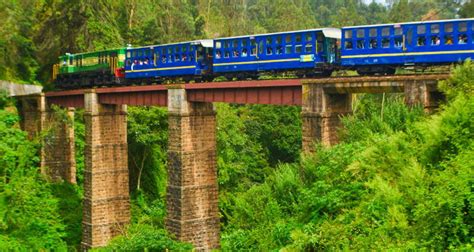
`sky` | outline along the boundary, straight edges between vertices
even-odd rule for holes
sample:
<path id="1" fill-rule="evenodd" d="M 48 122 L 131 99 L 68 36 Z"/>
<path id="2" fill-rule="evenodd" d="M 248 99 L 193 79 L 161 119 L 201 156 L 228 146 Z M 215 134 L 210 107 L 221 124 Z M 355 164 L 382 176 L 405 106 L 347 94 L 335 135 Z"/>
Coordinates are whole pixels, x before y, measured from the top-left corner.
<path id="1" fill-rule="evenodd" d="M 386 3 L 385 0 L 375 0 L 376 2 L 385 4 Z M 372 1 L 373 0 L 363 0 L 366 4 L 370 4 Z"/>

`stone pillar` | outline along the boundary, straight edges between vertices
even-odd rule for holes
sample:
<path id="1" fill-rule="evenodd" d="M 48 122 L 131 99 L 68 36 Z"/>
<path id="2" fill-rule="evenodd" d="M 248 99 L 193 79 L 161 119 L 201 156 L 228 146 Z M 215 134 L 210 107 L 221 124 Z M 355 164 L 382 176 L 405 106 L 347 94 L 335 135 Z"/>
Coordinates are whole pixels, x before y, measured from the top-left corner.
<path id="1" fill-rule="evenodd" d="M 425 111 L 430 113 L 440 106 L 439 105 L 440 101 L 444 100 L 444 95 L 437 90 L 437 85 L 438 81 L 434 80 L 428 81 L 405 81 L 404 85 L 405 103 L 409 106 L 418 106 L 416 105 L 423 106 Z"/>
<path id="2" fill-rule="evenodd" d="M 303 93 L 302 108 L 302 140 L 303 152 L 313 152 L 313 147 L 315 142 L 319 142 L 326 146 L 330 146 L 338 142 L 338 129 L 342 126 L 340 117 L 351 112 L 352 97 L 350 93 L 327 93 L 322 86 L 317 84 L 305 83 L 302 88 Z"/>
<path id="3" fill-rule="evenodd" d="M 127 109 L 126 105 L 103 105 L 98 103 L 98 97 L 94 90 L 85 91 L 85 110 L 84 114 L 85 128 L 85 138 L 86 142 L 85 151 L 83 218 L 83 235 L 82 244 L 84 249 L 106 246 L 110 239 L 121 233 L 124 225 L 129 223 L 130 216 L 129 186 L 127 142 L 127 119 L 126 115 Z"/>
<path id="4" fill-rule="evenodd" d="M 169 88 L 168 93 L 169 132 L 168 165 L 167 210 L 165 224 L 168 231 L 176 236 L 179 240 L 192 243 L 198 251 L 208 251 L 219 248 L 219 238 L 220 228 L 218 208 L 218 196 L 216 152 L 216 117 L 212 103 L 187 102 L 186 91 L 180 88 L 176 89 Z"/>
<path id="5" fill-rule="evenodd" d="M 44 136 L 42 140 L 41 157 L 41 167 L 45 174 L 54 181 L 59 181 L 63 180 L 72 183 L 76 184 L 76 169 L 75 154 L 74 129 L 73 125 L 74 121 L 74 108 L 69 108 L 66 110 L 53 111 L 48 109 L 45 116 L 45 120 L 43 124 L 43 128 Z"/>
<path id="6" fill-rule="evenodd" d="M 30 140 L 31 140 L 40 135 L 40 133 L 43 127 L 43 123 L 45 120 L 46 106 L 46 102 L 44 94 L 38 94 L 40 95 L 35 95 L 19 97 L 19 108 L 18 106 L 19 113 L 22 117 L 20 124 L 22 130 L 26 131 Z"/>
<path id="7" fill-rule="evenodd" d="M 71 183 L 76 183 L 76 170 L 73 121 L 74 119 L 74 109 L 72 108 L 65 110 L 58 108 L 56 111 L 51 109 L 47 104 L 44 94 L 20 97 L 20 114 L 22 115 L 21 128 L 27 132 L 30 139 L 34 139 L 38 137 L 41 143 L 40 156 L 41 161 L 40 165 L 42 173 L 46 175 L 53 181 L 67 181 Z"/>

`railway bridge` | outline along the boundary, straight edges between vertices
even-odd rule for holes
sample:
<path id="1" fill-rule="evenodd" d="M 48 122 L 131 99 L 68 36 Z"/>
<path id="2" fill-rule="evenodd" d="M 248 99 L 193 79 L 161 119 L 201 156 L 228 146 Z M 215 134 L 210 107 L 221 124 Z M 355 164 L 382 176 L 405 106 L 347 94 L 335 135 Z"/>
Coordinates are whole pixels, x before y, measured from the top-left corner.
<path id="1" fill-rule="evenodd" d="M 82 245 L 85 249 L 103 246 L 120 232 L 122 226 L 130 222 L 130 214 L 127 139 L 127 106 L 163 106 L 168 108 L 169 131 L 168 162 L 167 207 L 166 228 L 180 240 L 192 243 L 200 251 L 208 251 L 219 246 L 219 222 L 216 150 L 216 112 L 212 103 L 221 102 L 243 104 L 264 104 L 302 106 L 303 152 L 311 152 L 315 141 L 329 146 L 338 142 L 337 130 L 341 125 L 340 116 L 351 113 L 353 93 L 381 93 L 397 92 L 404 93 L 406 103 L 411 106 L 421 105 L 428 111 L 435 109 L 442 97 L 436 89 L 438 81 L 449 77 L 444 75 L 406 75 L 363 77 L 329 78 L 309 80 L 293 79 L 162 85 L 101 88 L 82 90 L 58 91 L 19 97 L 22 117 L 22 127 L 33 137 L 48 129 L 51 137 L 44 141 L 41 150 L 41 170 L 53 180 L 63 180 L 75 183 L 76 179 L 73 118 L 75 108 L 83 108 L 85 125 L 85 160 Z M 57 105 L 64 108 L 64 113 L 53 112 L 50 105 Z"/>

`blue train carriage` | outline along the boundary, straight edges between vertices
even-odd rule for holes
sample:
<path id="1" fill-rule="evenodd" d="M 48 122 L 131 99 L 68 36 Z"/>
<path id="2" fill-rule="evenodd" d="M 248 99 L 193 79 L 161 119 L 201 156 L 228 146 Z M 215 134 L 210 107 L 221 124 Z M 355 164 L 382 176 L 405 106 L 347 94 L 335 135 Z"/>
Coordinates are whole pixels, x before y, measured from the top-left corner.
<path id="1" fill-rule="evenodd" d="M 209 75 L 212 70 L 211 64 L 213 40 L 197 40 L 193 41 L 133 48 L 128 48 L 126 53 L 125 68 L 125 78 L 132 83 L 160 83 L 166 80 L 170 80 L 181 79 L 185 81 L 195 80 L 202 81 L 203 77 Z"/>
<path id="2" fill-rule="evenodd" d="M 332 28 L 326 28 L 322 29 L 316 29 L 264 34 L 222 38 L 214 39 L 214 47 L 213 70 L 214 74 L 240 78 L 257 77 L 259 72 L 295 71 L 298 76 L 313 76 L 319 74 L 330 75 L 333 70 L 334 63 L 337 61 L 338 55 L 337 45 L 340 41 L 341 37 L 341 33 L 340 29 Z"/>
<path id="3" fill-rule="evenodd" d="M 370 74 L 381 73 L 394 74 L 397 67 L 407 66 L 424 67 L 433 65 L 450 64 L 464 61 L 465 59 L 473 57 L 474 49 L 474 18 L 468 19 L 460 19 L 416 22 L 393 24 L 372 25 L 347 27 L 341 28 L 343 33 L 341 55 L 341 65 L 345 67 L 357 70 L 361 74 Z"/>

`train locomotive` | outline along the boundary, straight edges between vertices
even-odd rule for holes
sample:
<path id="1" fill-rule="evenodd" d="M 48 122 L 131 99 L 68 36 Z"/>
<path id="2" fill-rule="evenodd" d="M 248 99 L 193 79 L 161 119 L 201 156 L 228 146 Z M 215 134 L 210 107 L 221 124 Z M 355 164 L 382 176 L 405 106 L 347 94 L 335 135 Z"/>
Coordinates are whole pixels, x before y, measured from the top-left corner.
<path id="1" fill-rule="evenodd" d="M 53 66 L 53 77 L 57 87 L 67 89 L 101 86 L 112 86 L 136 84 L 152 84 L 173 81 L 194 82 L 211 81 L 220 75 L 230 79 L 256 79 L 263 74 L 285 73 L 292 72 L 295 77 L 317 77 L 330 76 L 334 70 L 355 70 L 361 75 L 386 74 L 394 74 L 398 68 L 424 68 L 435 65 L 449 65 L 464 61 L 474 55 L 474 18 L 357 26 L 338 28 L 325 28 L 211 39 L 138 47 L 120 48 L 89 53 L 67 54 L 60 57 L 59 63 Z"/>

